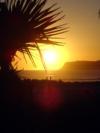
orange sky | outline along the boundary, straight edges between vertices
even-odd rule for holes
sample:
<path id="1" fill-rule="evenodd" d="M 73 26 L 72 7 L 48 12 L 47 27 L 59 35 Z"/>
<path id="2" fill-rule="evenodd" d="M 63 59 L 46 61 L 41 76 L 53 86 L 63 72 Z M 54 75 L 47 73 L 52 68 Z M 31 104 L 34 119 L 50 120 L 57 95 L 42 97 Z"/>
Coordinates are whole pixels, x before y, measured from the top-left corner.
<path id="1" fill-rule="evenodd" d="M 68 32 L 61 36 L 65 37 L 66 38 L 62 41 L 66 42 L 64 47 L 57 47 L 53 49 L 56 51 L 58 57 L 56 63 L 51 63 L 51 66 L 49 63 L 48 68 L 51 69 L 58 69 L 63 66 L 64 63 L 68 61 L 81 60 L 99 60 L 100 58 L 100 20 L 98 17 L 98 10 L 100 7 L 100 0 L 53 0 L 53 2 L 58 2 L 58 3 L 66 16 L 64 22 L 69 24 L 67 25 L 70 27 L 69 32 Z M 27 64 L 26 65 L 22 58 L 19 62 L 18 64 L 20 69 L 34 69 L 34 68 L 29 60 Z M 37 66 L 37 69 L 41 69 L 43 68 L 41 64 L 40 60 L 36 53 L 35 61 Z M 51 49 L 53 48 L 45 47 L 43 49 Z M 48 3 L 48 5 L 50 5 L 52 1 L 50 0 Z"/>
<path id="2" fill-rule="evenodd" d="M 66 34 L 66 43 L 69 45 L 66 45 L 66 47 L 68 50 L 70 54 L 69 56 L 69 60 L 96 60 L 100 59 L 100 52 L 99 54 L 100 46 L 100 20 L 98 17 L 98 10 L 100 7 L 100 0 L 58 0 L 60 5 L 62 2 L 62 7 L 66 16 L 66 21 L 69 23 L 70 29 L 69 33 Z"/>

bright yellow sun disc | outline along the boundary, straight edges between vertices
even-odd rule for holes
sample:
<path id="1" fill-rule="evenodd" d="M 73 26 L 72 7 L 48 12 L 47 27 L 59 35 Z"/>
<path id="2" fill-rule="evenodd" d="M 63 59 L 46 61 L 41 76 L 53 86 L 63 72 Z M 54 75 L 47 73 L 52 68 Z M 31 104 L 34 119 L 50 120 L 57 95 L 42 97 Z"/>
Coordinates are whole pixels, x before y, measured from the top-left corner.
<path id="1" fill-rule="evenodd" d="M 45 51 L 43 57 L 44 55 L 44 60 L 46 64 L 55 64 L 55 62 L 57 59 L 57 53 L 53 51 Z"/>

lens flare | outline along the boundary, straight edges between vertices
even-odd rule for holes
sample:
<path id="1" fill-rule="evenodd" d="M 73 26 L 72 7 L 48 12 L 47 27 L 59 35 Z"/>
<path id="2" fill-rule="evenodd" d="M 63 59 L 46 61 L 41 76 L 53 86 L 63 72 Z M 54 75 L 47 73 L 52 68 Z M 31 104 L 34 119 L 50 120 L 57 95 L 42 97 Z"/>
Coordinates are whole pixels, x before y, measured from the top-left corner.
<path id="1" fill-rule="evenodd" d="M 40 89 L 39 90 L 37 94 L 37 95 L 34 96 L 34 99 L 36 103 L 35 102 L 36 106 L 37 106 L 41 109 L 47 111 L 52 111 L 56 110 L 61 107 L 63 101 L 63 97 L 62 93 L 60 89 L 54 86 L 48 85 L 46 85 L 46 86 Z"/>

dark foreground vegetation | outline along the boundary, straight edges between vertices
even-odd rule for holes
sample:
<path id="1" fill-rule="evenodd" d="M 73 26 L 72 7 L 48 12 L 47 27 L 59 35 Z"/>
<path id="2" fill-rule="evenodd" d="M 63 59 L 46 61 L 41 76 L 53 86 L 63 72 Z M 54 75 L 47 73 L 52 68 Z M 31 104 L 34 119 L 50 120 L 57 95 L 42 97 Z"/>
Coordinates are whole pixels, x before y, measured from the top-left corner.
<path id="1" fill-rule="evenodd" d="M 0 100 L 1 104 L 0 109 L 0 133 L 4 132 L 15 133 L 23 132 L 24 133 L 28 133 L 32 132 L 39 133 L 44 132 L 48 133 L 57 132 L 70 132 L 81 132 L 79 133 L 86 132 L 92 132 L 97 133 L 95 132 L 100 132 L 100 82 L 86 82 L 82 83 L 76 82 L 73 83 L 69 82 L 65 83 L 61 81 L 35 80 L 21 80 L 16 76 L 12 74 L 12 76 L 3 76 L 1 73 L 0 78 Z"/>

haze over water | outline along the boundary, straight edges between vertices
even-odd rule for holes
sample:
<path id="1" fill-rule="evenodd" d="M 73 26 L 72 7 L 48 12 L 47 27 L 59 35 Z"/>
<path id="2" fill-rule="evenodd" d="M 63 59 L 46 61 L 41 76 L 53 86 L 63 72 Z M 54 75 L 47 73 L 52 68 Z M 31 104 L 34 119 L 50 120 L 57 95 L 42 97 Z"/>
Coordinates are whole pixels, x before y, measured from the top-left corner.
<path id="1" fill-rule="evenodd" d="M 71 81 L 100 81 L 100 72 L 99 67 L 100 63 L 99 61 L 97 62 L 93 61 L 95 62 L 90 62 L 86 61 L 88 62 L 78 62 L 66 63 L 64 67 L 61 69 L 57 71 L 47 71 L 47 73 L 44 71 L 22 71 L 20 75 L 21 75 L 21 78 L 30 79 L 43 79 L 56 80 Z"/>

